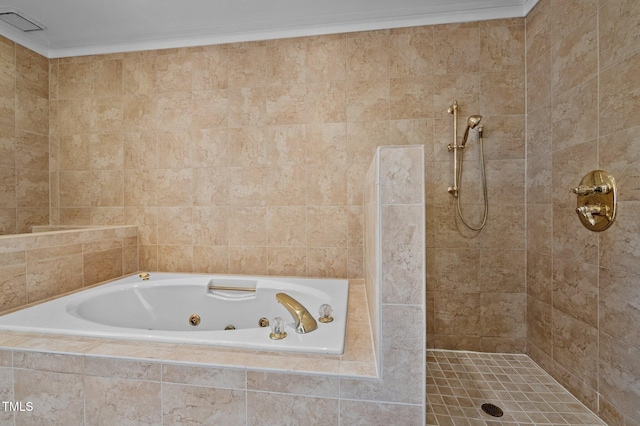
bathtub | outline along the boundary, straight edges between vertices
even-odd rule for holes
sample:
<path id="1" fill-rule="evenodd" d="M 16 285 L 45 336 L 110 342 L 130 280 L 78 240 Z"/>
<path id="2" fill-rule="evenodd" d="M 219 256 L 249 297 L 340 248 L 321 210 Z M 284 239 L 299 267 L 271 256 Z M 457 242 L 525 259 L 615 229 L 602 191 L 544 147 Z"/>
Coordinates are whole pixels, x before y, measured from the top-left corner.
<path id="1" fill-rule="evenodd" d="M 346 325 L 348 280 L 196 274 L 153 273 L 137 274 L 4 315 L 0 317 L 0 329 L 4 330 L 164 342 L 220 346 L 270 351 L 284 351 L 325 354 L 343 354 Z M 333 311 L 333 321 L 327 323 L 318 321 L 316 330 L 303 334 L 296 333 L 293 315 L 276 298 L 277 293 L 284 293 L 299 302 L 317 319 L 320 306 L 328 303 Z M 277 341 L 270 337 L 271 327 L 265 325 L 267 319 L 272 324 L 275 317 L 284 318 L 286 337 Z"/>

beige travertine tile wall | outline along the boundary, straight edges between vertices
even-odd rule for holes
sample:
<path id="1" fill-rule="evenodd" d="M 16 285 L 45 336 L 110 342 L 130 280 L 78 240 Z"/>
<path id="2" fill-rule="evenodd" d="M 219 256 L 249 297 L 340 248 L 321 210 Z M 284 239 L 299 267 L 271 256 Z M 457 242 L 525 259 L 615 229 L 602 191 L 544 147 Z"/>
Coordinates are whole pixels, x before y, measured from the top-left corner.
<path id="1" fill-rule="evenodd" d="M 433 127 L 433 150 L 426 149 L 427 251 L 428 346 L 433 348 L 475 350 L 494 352 L 523 352 L 525 347 L 525 178 L 524 174 L 525 146 L 525 97 L 524 20 L 509 20 L 438 26 L 433 28 L 433 81 L 434 103 L 433 120 L 427 124 Z M 469 114 L 481 114 L 485 125 L 484 140 L 489 206 L 487 225 L 481 232 L 468 231 L 457 217 L 454 199 L 446 190 L 453 183 L 452 154 L 447 151 L 447 145 L 452 142 L 453 120 L 446 110 L 455 98 L 459 105 L 458 135 L 461 140 Z M 466 220 L 475 227 L 481 223 L 483 210 L 477 133 L 472 131 L 464 152 L 461 197 L 462 211 Z"/>
<path id="2" fill-rule="evenodd" d="M 49 223 L 49 105 L 48 94 L 49 82 L 48 59 L 0 36 L 0 235 L 30 232 L 33 225 L 44 225 Z"/>
<path id="3" fill-rule="evenodd" d="M 542 0 L 527 17 L 527 245 L 527 351 L 530 356 L 611 425 L 634 425 L 640 423 L 640 341 L 639 324 L 640 276 L 638 246 L 640 238 L 638 163 L 640 159 L 640 80 L 637 73 L 640 62 L 640 3 L 628 0 L 588 1 Z M 574 211 L 576 200 L 571 192 L 585 173 L 595 169 L 604 169 L 613 174 L 619 186 L 619 212 L 613 226 L 600 234 L 583 228 Z"/>
<path id="4" fill-rule="evenodd" d="M 138 235 L 136 226 L 115 226 L 92 229 L 84 229 L 0 236 L 0 290 L 0 313 L 98 283 L 138 271 Z"/>
<path id="5" fill-rule="evenodd" d="M 51 60 L 52 224 L 139 224 L 142 268 L 158 270 L 347 277 L 363 277 L 363 180 L 377 145 L 422 144 L 425 148 L 427 195 L 429 342 L 432 347 L 523 352 L 525 338 L 524 233 L 524 19 L 511 19 L 180 49 Z M 445 150 L 452 136 L 452 118 L 445 112 L 455 98 L 459 102 L 461 133 L 468 114 L 483 114 L 490 201 L 489 226 L 478 234 L 465 232 L 454 218 L 454 203 L 446 188 L 451 184 L 451 154 Z M 471 140 L 465 155 L 465 211 L 472 222 L 479 220 L 477 140 Z"/>

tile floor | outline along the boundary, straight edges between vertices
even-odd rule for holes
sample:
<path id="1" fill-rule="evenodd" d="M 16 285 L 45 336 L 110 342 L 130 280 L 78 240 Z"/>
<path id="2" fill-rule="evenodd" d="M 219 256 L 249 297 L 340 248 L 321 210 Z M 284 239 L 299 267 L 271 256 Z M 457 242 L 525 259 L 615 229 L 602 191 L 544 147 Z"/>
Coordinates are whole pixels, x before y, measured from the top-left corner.
<path id="1" fill-rule="evenodd" d="M 527 356 L 515 354 L 497 354 L 454 351 L 428 350 L 427 357 L 427 425 L 456 425 L 606 425 Z M 483 403 L 493 403 L 504 411 L 503 417 L 492 417 L 480 408 Z"/>

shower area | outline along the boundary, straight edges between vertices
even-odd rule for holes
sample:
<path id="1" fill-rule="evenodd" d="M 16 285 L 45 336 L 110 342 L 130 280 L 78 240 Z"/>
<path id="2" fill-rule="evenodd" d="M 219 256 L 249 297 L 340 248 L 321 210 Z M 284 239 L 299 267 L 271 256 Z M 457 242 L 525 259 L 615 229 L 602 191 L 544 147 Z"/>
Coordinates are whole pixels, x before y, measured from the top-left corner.
<path id="1" fill-rule="evenodd" d="M 632 212 L 638 207 L 637 186 L 639 87 L 632 70 L 640 64 L 639 45 L 628 35 L 640 26 L 640 5 L 630 1 L 572 2 L 541 0 L 522 24 L 495 26 L 481 22 L 477 29 L 458 25 L 445 35 L 434 29 L 434 43 L 452 44 L 458 34 L 479 35 L 479 45 L 456 57 L 449 49 L 451 75 L 442 78 L 456 82 L 456 91 L 438 85 L 441 77 L 435 75 L 434 163 L 427 166 L 437 184 L 427 186 L 427 344 L 430 348 L 470 350 L 504 355 L 477 360 L 445 352 L 433 352 L 432 379 L 464 376 L 465 381 L 479 372 L 515 371 L 506 354 L 526 354 L 610 426 L 639 424 L 640 342 L 638 331 L 640 283 L 637 252 L 639 221 Z M 593 418 L 568 416 L 564 420 L 551 410 L 544 415 L 524 416 L 518 421 L 540 424 L 597 424 Z M 483 137 L 489 218 L 481 231 L 469 230 L 460 217 L 478 229 L 484 211 L 481 142 Z M 598 194 L 617 198 L 617 209 L 584 201 L 582 197 Z M 457 129 L 470 129 L 455 141 L 451 142 L 451 112 L 458 111 Z M 507 397 L 510 407 L 535 406 L 535 401 Z M 447 413 L 457 413 L 463 423 L 466 407 L 454 403 Z M 605 181 L 609 173 L 615 177 L 617 192 Z M 517 376 L 509 377 L 507 387 L 517 387 Z M 456 161 L 463 166 L 461 177 L 457 177 Z M 453 395 L 465 386 L 446 388 Z M 491 384 L 482 382 L 483 389 L 494 389 Z M 592 184 L 582 187 L 583 178 Z"/>
<path id="2" fill-rule="evenodd" d="M 436 59 L 434 77 L 434 140 L 431 159 L 427 160 L 427 205 L 427 261 L 428 345 L 432 348 L 457 349 L 492 352 L 524 353 L 526 345 L 525 238 L 525 93 L 524 53 L 525 33 L 523 21 L 494 21 L 433 28 Z"/>

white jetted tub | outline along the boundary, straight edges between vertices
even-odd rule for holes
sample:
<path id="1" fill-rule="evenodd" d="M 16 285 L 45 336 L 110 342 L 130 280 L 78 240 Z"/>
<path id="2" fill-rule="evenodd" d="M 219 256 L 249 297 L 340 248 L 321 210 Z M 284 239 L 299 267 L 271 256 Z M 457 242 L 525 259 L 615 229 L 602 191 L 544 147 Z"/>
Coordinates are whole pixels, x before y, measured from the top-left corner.
<path id="1" fill-rule="evenodd" d="M 8 314 L 0 317 L 0 329 L 18 331 L 180 343 L 212 345 L 258 350 L 334 354 L 343 354 L 346 325 L 348 286 L 348 280 L 239 276 L 229 275 L 153 273 L 137 274 Z M 278 341 L 270 337 L 276 316 L 284 319 L 286 336 Z M 331 305 L 333 322 L 321 322 L 319 310 L 323 304 Z M 304 323 L 315 322 L 318 328 L 302 334 L 295 330 L 301 316 Z"/>

